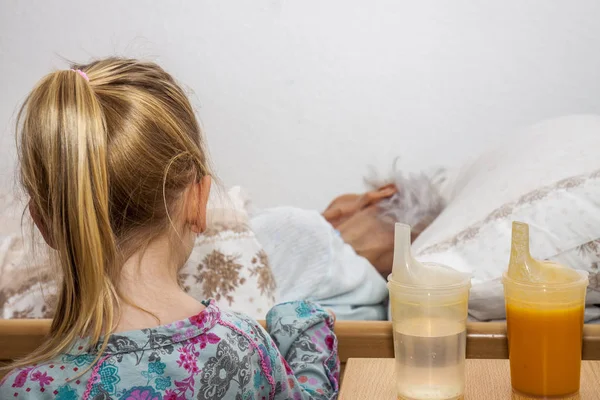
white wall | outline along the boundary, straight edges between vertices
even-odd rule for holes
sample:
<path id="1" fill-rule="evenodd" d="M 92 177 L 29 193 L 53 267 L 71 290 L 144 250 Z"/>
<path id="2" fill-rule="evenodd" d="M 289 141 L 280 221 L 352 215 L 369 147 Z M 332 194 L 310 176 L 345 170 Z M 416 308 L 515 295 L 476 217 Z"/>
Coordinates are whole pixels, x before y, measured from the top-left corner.
<path id="1" fill-rule="evenodd" d="M 79 61 L 112 54 L 151 58 L 158 61 L 194 92 L 194 98 L 221 178 L 228 184 L 242 184 L 249 189 L 258 205 L 291 204 L 322 209 L 335 194 L 363 188 L 361 179 L 369 163 L 386 170 L 394 157 L 401 156 L 400 167 L 412 170 L 437 165 L 455 165 L 515 127 L 549 117 L 577 112 L 600 113 L 600 2 L 596 0 L 414 1 L 386 0 L 238 0 L 164 1 L 0 0 L 0 127 L 1 137 L 0 165 L 5 183 L 11 177 L 14 158 L 13 118 L 16 107 L 37 79 L 54 67 L 65 68 L 60 56 Z"/>

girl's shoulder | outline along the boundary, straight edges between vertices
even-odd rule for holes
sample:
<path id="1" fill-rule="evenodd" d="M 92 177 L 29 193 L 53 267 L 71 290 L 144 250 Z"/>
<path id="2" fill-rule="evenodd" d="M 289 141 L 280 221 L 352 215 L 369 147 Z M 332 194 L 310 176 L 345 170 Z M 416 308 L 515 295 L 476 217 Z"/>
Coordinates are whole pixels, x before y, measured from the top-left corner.
<path id="1" fill-rule="evenodd" d="M 260 353 L 261 344 L 268 340 L 268 336 L 256 321 L 244 315 L 221 310 L 212 302 L 206 302 L 204 311 L 186 320 L 154 328 L 115 334 L 111 336 L 101 357 L 97 357 L 100 344 L 91 347 L 82 341 L 76 342 L 68 353 L 60 355 L 50 361 L 10 371 L 0 382 L 0 399 L 37 399 L 56 398 L 60 400 L 91 399 L 101 395 L 107 395 L 99 398 L 118 398 L 129 390 L 145 390 L 150 394 L 155 392 L 165 396 L 177 393 L 183 383 L 203 377 L 210 371 L 206 367 L 215 364 L 216 360 L 225 356 L 242 360 L 244 353 Z M 189 387 L 186 396 L 195 391 L 193 387 Z M 253 356 L 246 361 L 252 363 Z"/>
<path id="2" fill-rule="evenodd" d="M 186 320 L 154 328 L 111 335 L 101 357 L 97 357 L 99 348 L 75 342 L 71 351 L 45 363 L 22 368 L 12 371 L 5 377 L 0 386 L 0 399 L 37 399 L 56 398 L 60 400 L 121 398 L 130 392 L 141 396 L 159 394 L 164 398 L 212 398 L 211 392 L 201 389 L 206 388 L 232 393 L 239 389 L 248 390 L 254 393 L 270 386 L 268 376 L 276 372 L 279 356 L 271 338 L 259 323 L 245 315 L 219 309 L 214 302 L 207 302 L 204 311 Z M 228 374 L 240 381 L 234 385 L 212 387 L 224 362 L 231 367 Z M 252 376 L 252 382 L 246 382 L 248 376 Z"/>
<path id="3" fill-rule="evenodd" d="M 245 392 L 256 396 L 264 391 L 276 390 L 273 376 L 286 376 L 290 373 L 277 346 L 282 345 L 286 354 L 290 348 L 312 349 L 310 331 L 325 321 L 332 325 L 325 311 L 310 302 L 296 302 L 281 304 L 268 311 L 267 322 L 271 335 L 255 320 L 245 315 L 220 309 L 211 301 L 204 311 L 186 320 L 154 328 L 112 335 L 100 358 L 96 351 L 76 343 L 71 352 L 61 355 L 49 362 L 19 369 L 9 373 L 0 386 L 0 399 L 38 399 L 55 398 L 61 400 L 125 398 L 130 395 L 173 399 L 188 398 L 211 399 L 215 391 L 227 394 Z M 218 378 L 226 366 L 229 385 Z"/>
<path id="4" fill-rule="evenodd" d="M 77 375 L 79 369 L 76 365 L 80 365 L 85 369 L 85 364 L 89 365 L 94 359 L 88 360 L 79 360 L 82 362 L 67 363 L 60 359 L 53 360 L 47 363 L 14 369 L 5 376 L 0 382 L 0 399 L 45 399 L 49 398 L 63 400 L 74 400 L 83 398 L 87 388 L 85 380 L 75 379 L 69 383 L 67 378 L 68 374 Z"/>
<path id="5" fill-rule="evenodd" d="M 270 347 L 272 343 L 272 339 L 262 325 L 252 318 L 244 314 L 231 311 L 225 311 L 221 311 L 219 320 L 213 330 L 215 334 L 227 339 L 231 340 L 237 337 L 237 340 L 247 340 L 248 346 L 257 350 L 261 347 Z"/>

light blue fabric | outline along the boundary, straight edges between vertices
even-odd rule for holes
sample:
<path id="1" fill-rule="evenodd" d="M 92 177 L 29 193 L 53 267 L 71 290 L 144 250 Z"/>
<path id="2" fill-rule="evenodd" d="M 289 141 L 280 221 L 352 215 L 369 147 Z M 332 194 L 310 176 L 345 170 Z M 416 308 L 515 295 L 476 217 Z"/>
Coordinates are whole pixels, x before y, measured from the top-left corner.
<path id="1" fill-rule="evenodd" d="M 356 254 L 352 247 L 345 243 L 339 233 L 318 212 L 290 207 L 278 207 L 259 211 L 250 217 L 251 227 L 268 256 L 278 289 L 278 301 L 310 300 L 332 310 L 340 320 L 385 320 L 387 316 L 387 308 L 384 304 L 388 296 L 387 283 L 366 259 Z"/>

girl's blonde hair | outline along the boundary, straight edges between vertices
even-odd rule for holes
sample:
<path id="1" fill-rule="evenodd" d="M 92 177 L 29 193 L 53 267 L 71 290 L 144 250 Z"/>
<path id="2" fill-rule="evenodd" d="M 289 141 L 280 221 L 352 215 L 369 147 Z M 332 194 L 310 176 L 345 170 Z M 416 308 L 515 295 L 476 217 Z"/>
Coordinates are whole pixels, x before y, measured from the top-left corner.
<path id="1" fill-rule="evenodd" d="M 169 211 L 189 184 L 209 174 L 209 166 L 199 126 L 189 100 L 171 76 L 156 64 L 130 59 L 108 58 L 85 65 L 73 65 L 71 70 L 58 71 L 45 76 L 28 96 L 18 115 L 18 140 L 21 182 L 30 198 L 30 206 L 45 229 L 51 244 L 56 250 L 62 274 L 56 311 L 47 340 L 37 351 L 12 366 L 17 367 L 49 360 L 68 349 L 77 338 L 87 336 L 94 344 L 105 334 L 104 347 L 117 317 L 117 303 L 127 297 L 120 293 L 117 285 L 123 261 L 171 227 Z"/>

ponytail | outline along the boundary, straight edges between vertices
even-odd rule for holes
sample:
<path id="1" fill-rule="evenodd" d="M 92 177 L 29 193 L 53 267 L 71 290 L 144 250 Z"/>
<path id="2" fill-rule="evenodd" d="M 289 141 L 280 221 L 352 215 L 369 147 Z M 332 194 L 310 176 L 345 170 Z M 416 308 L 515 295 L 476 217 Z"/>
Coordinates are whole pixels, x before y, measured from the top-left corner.
<path id="1" fill-rule="evenodd" d="M 180 208 L 181 196 L 191 183 L 211 173 L 198 123 L 188 99 L 172 77 L 156 64 L 129 59 L 108 58 L 48 75 L 32 90 L 19 114 L 19 149 L 21 182 L 30 198 L 30 207 L 37 223 L 48 242 L 56 251 L 62 279 L 55 314 L 47 340 L 36 352 L 10 366 L 18 367 L 46 361 L 66 352 L 78 337 L 88 337 L 92 346 L 104 337 L 99 357 L 116 325 L 119 305 L 126 304 L 147 312 L 129 301 L 125 293 L 120 293 L 118 283 L 123 263 L 159 236 L 173 233 L 168 210 Z"/>
<path id="2" fill-rule="evenodd" d="M 72 70 L 52 73 L 42 80 L 29 96 L 19 114 L 19 120 L 23 121 L 21 139 L 21 177 L 23 185 L 31 195 L 31 207 L 35 207 L 39 220 L 57 254 L 62 274 L 56 311 L 46 343 L 34 353 L 12 366 L 28 365 L 49 359 L 68 350 L 70 345 L 79 337 L 89 336 L 91 343 L 96 343 L 104 332 L 112 328 L 114 320 L 115 289 L 113 285 L 114 278 L 107 275 L 116 261 L 116 245 L 110 222 L 109 205 L 109 183 L 107 167 L 107 140 L 106 126 L 101 106 L 86 75 Z"/>

